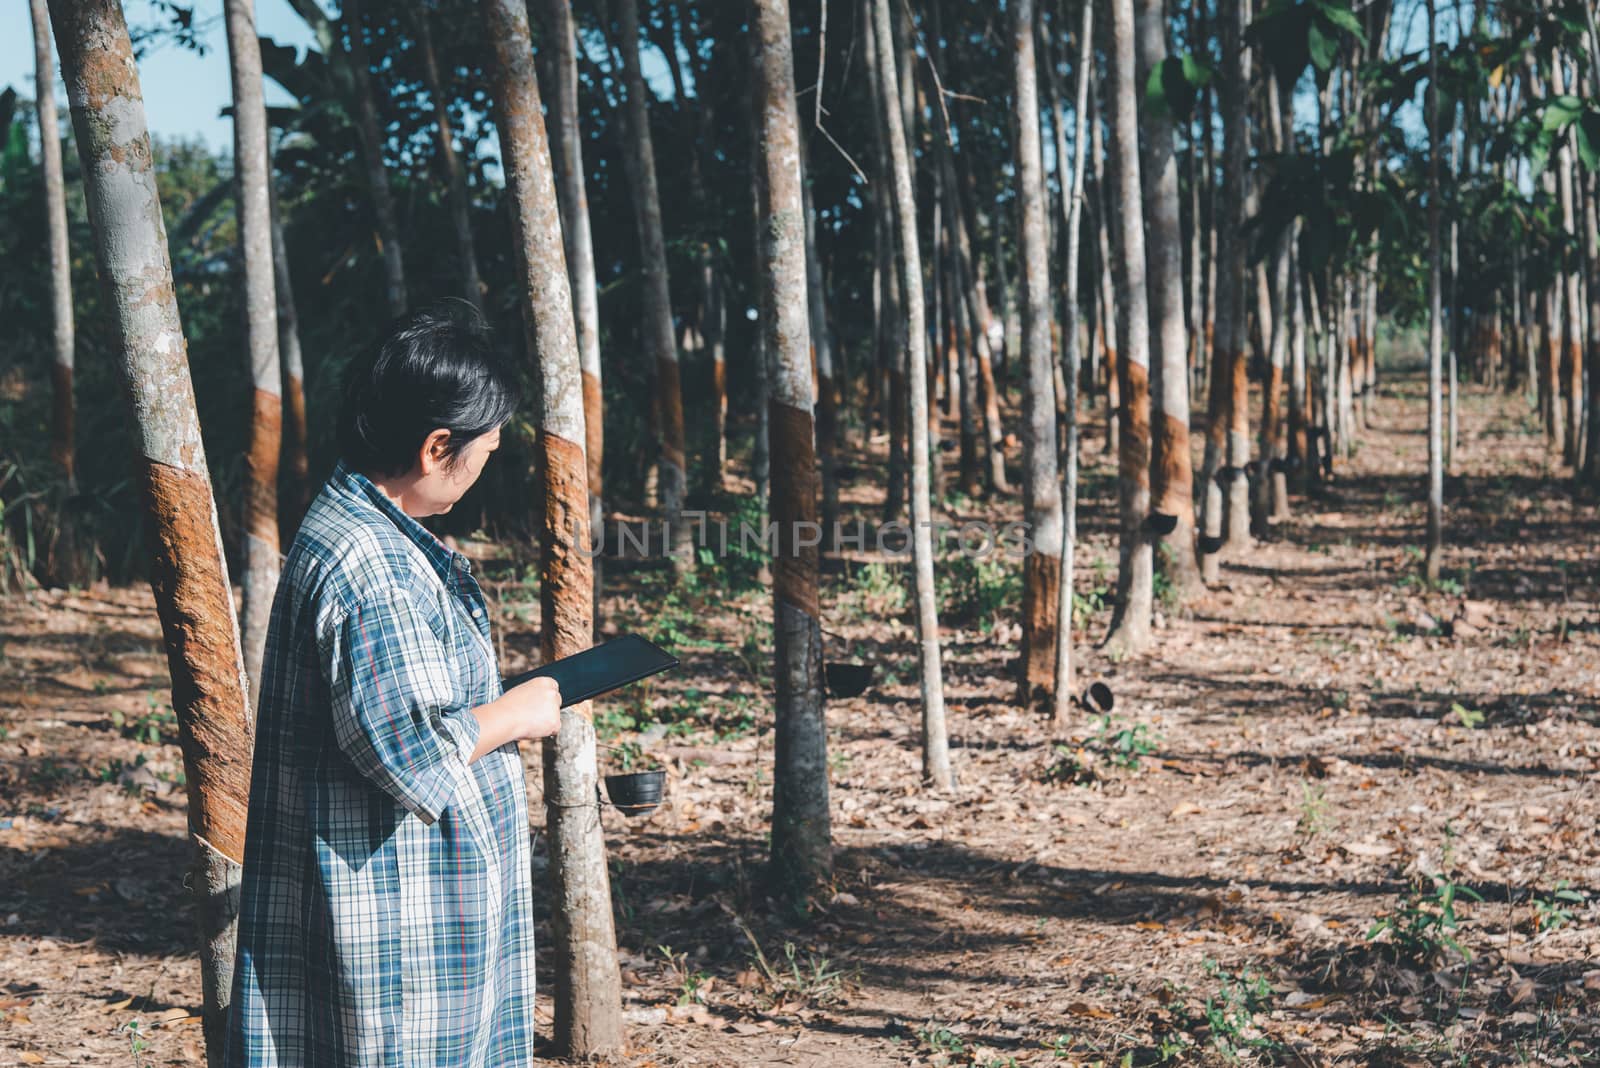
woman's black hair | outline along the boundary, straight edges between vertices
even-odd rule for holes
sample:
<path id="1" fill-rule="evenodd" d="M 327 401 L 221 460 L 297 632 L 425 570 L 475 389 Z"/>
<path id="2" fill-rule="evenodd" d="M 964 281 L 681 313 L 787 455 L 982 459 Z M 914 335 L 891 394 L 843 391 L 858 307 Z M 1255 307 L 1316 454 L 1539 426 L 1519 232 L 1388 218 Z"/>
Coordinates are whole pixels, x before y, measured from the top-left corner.
<path id="1" fill-rule="evenodd" d="M 399 475 L 410 471 L 428 434 L 441 428 L 449 431 L 445 460 L 451 464 L 471 441 L 507 422 L 521 400 L 521 389 L 513 368 L 496 346 L 479 311 L 464 301 L 447 301 L 397 320 L 389 335 L 351 361 L 347 368 L 337 436 L 342 457 L 355 469 L 372 474 Z"/>

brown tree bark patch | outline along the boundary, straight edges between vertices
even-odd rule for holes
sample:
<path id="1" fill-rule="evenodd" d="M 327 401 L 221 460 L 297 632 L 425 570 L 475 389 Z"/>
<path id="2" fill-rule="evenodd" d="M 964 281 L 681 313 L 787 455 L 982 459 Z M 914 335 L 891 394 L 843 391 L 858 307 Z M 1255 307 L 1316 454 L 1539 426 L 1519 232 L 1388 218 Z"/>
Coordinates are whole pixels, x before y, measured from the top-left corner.
<path id="1" fill-rule="evenodd" d="M 684 416 L 678 363 L 674 358 L 657 358 L 657 387 L 661 416 L 661 443 L 663 456 L 681 471 L 687 471 L 685 456 Z"/>
<path id="2" fill-rule="evenodd" d="M 773 400 L 768 403 L 771 441 L 771 517 L 777 528 L 772 564 L 775 600 L 788 604 L 815 619 L 820 619 L 818 592 L 819 547 L 815 542 L 818 517 L 818 480 L 811 413 Z"/>
<path id="3" fill-rule="evenodd" d="M 151 581 L 166 648 L 187 782 L 190 830 L 230 859 L 242 863 L 253 737 L 240 670 L 240 656 L 230 592 L 218 546 L 209 480 L 202 474 L 146 461 L 142 474 L 149 541 L 154 548 Z"/>
<path id="4" fill-rule="evenodd" d="M 544 477 L 544 506 L 541 533 L 542 562 L 541 573 L 542 652 L 547 660 L 564 657 L 592 646 L 592 609 L 593 587 L 592 561 L 589 555 L 589 520 L 587 474 L 580 445 L 553 434 L 541 431 L 538 438 L 538 457 Z"/>
<path id="5" fill-rule="evenodd" d="M 604 407 L 601 381 L 592 374 L 584 371 L 581 375 L 585 421 L 585 456 L 589 493 L 599 497 L 602 492 L 602 468 L 604 437 L 603 420 Z"/>
<path id="6" fill-rule="evenodd" d="M 282 444 L 281 425 L 282 401 L 278 395 L 257 388 L 253 392 L 253 406 L 250 442 L 246 458 L 247 478 L 245 513 L 246 530 L 274 548 L 278 543 L 277 504 L 277 481 L 280 449 Z"/>
<path id="7" fill-rule="evenodd" d="M 1026 698 L 1030 700 L 1037 689 L 1050 690 L 1054 685 L 1056 663 L 1058 602 L 1061 571 L 1061 556 L 1034 552 L 1026 555 L 1023 562 L 1023 630 L 1022 675 Z"/>

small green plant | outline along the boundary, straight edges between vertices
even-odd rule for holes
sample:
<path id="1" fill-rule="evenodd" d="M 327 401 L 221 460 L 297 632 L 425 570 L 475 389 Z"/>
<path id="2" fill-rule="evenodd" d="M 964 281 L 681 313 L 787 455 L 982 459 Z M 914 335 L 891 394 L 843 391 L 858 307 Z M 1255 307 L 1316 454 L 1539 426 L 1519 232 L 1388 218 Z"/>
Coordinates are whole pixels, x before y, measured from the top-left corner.
<path id="1" fill-rule="evenodd" d="M 774 965 L 751 937 L 753 949 L 752 963 L 767 983 L 767 1008 L 786 1002 L 797 1002 L 819 1006 L 836 1002 L 842 997 L 844 986 L 849 977 L 826 958 L 806 951 L 803 956 L 791 940 L 784 943 L 784 962 Z"/>
<path id="2" fill-rule="evenodd" d="M 144 1055 L 149 1048 L 149 1043 L 145 1040 L 140 1019 L 132 1019 L 120 1028 L 128 1037 L 130 1054 L 135 1068 L 142 1068 L 147 1062 Z"/>
<path id="3" fill-rule="evenodd" d="M 1118 767 L 1128 770 L 1139 768 L 1142 758 L 1153 753 L 1160 740 L 1159 736 L 1142 723 L 1126 723 L 1108 712 L 1097 719 L 1094 740 L 1107 760 Z"/>
<path id="4" fill-rule="evenodd" d="M 949 1057 L 967 1052 L 967 1048 L 961 1036 L 950 1028 L 937 1025 L 931 1021 L 926 1025 L 916 1031 L 917 1038 L 933 1053 L 944 1057 L 943 1063 L 949 1063 Z"/>
<path id="5" fill-rule="evenodd" d="M 1300 815 L 1296 825 L 1296 833 L 1308 839 L 1316 836 L 1328 827 L 1327 806 L 1324 786 L 1303 781 L 1300 805 Z"/>
<path id="6" fill-rule="evenodd" d="M 703 1004 L 707 1001 L 706 988 L 709 977 L 704 971 L 689 969 L 687 953 L 676 952 L 668 945 L 658 945 L 657 950 L 669 971 L 675 976 L 679 989 L 677 1003 L 680 1007 L 695 1003 Z"/>
<path id="7" fill-rule="evenodd" d="M 865 614 L 877 617 L 892 616 L 903 611 L 907 603 L 907 591 L 901 574 L 882 563 L 872 562 L 855 570 L 852 579 L 852 588 L 858 603 Z"/>
<path id="8" fill-rule="evenodd" d="M 1569 880 L 1560 880 L 1549 897 L 1534 897 L 1531 902 L 1534 910 L 1533 928 L 1538 933 L 1555 930 L 1574 922 L 1572 907 L 1582 906 L 1588 900 L 1582 892 L 1572 889 Z"/>
<path id="9" fill-rule="evenodd" d="M 1481 895 L 1446 874 L 1432 873 L 1416 881 L 1401 897 L 1395 908 L 1368 928 L 1367 938 L 1370 942 L 1387 933 L 1395 954 L 1406 961 L 1424 967 L 1430 966 L 1450 949 L 1468 961 L 1472 953 L 1461 944 L 1456 936 L 1462 919 L 1457 909 L 1457 900 L 1483 901 Z"/>
<path id="10" fill-rule="evenodd" d="M 1216 961 L 1206 961 L 1207 974 L 1219 980 L 1218 994 L 1205 998 L 1203 1015 L 1212 1045 L 1230 1062 L 1237 1062 L 1244 1051 L 1269 1049 L 1277 1045 L 1255 1025 L 1255 1015 L 1269 1009 L 1272 993 L 1271 986 L 1265 976 L 1247 966 L 1236 975 L 1226 972 Z"/>
<path id="11" fill-rule="evenodd" d="M 1457 702 L 1452 702 L 1450 713 L 1462 726 L 1472 729 L 1479 727 L 1486 720 L 1486 713 L 1480 710 L 1472 709 Z"/>
<path id="12" fill-rule="evenodd" d="M 1021 573 L 997 552 L 983 558 L 962 553 L 950 553 L 940 560 L 936 575 L 936 585 L 943 612 L 951 620 L 975 621 L 984 633 L 991 631 L 998 617 L 1008 614 L 1021 600 Z"/>

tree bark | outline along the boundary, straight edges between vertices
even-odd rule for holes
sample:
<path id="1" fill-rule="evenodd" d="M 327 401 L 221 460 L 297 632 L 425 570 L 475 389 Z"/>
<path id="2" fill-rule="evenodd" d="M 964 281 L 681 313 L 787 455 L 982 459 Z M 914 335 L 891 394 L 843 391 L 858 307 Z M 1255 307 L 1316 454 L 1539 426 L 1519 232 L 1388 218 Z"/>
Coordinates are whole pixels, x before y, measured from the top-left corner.
<path id="1" fill-rule="evenodd" d="M 1065 377 L 1066 409 L 1063 494 L 1064 531 L 1061 575 L 1057 613 L 1057 647 L 1052 728 L 1061 736 L 1069 729 L 1075 687 L 1071 653 L 1072 636 L 1079 455 L 1078 397 L 1081 355 L 1078 324 L 1078 280 L 1086 163 L 1086 140 L 1088 88 L 1093 60 L 1093 3 L 1083 3 L 1075 75 L 1073 158 L 1070 183 L 1063 183 L 1066 218 L 1066 260 L 1063 273 L 1064 339 L 1067 362 Z M 1065 162 L 1058 154 L 1058 174 Z"/>
<path id="2" fill-rule="evenodd" d="M 562 217 L 562 232 L 574 312 L 584 407 L 589 526 L 592 545 L 603 545 L 604 527 L 603 475 L 604 422 L 597 283 L 582 153 L 575 32 L 570 0 L 545 0 L 546 39 L 550 50 L 554 92 L 549 104 L 550 119 L 556 130 L 555 150 L 557 195 Z M 594 553 L 592 560 L 596 628 L 600 623 L 601 592 L 603 588 L 601 554 Z"/>
<path id="3" fill-rule="evenodd" d="M 479 274 L 471 222 L 471 203 L 464 169 L 454 146 L 453 124 L 439 74 L 432 38 L 427 0 L 408 0 L 410 18 L 415 28 L 425 83 L 433 106 L 436 124 L 435 129 L 439 152 L 447 182 L 447 201 L 452 227 L 455 232 L 463 297 L 475 305 L 481 305 L 486 292 Z"/>
<path id="4" fill-rule="evenodd" d="M 886 90 L 879 100 L 885 121 L 893 185 L 897 234 L 905 276 L 911 282 L 905 288 L 910 400 L 912 549 L 923 710 L 923 778 L 936 789 L 947 790 L 953 786 L 948 746 L 932 552 L 930 486 L 927 450 L 927 368 L 920 254 L 913 188 L 899 102 Z M 882 89 L 897 85 L 895 52 L 890 27 L 890 0 L 872 0 L 874 40 Z"/>
<path id="5" fill-rule="evenodd" d="M 244 657 L 252 709 L 259 698 L 262 663 L 279 570 L 277 487 L 282 418 L 281 371 L 279 362 L 269 186 L 271 181 L 260 53 L 252 0 L 225 0 L 224 7 L 232 81 L 236 203 L 244 274 L 246 343 L 253 391 L 249 441 L 246 457 L 247 482 L 244 511 L 242 604 Z"/>
<path id="6" fill-rule="evenodd" d="M 668 271 L 646 88 L 640 66 L 637 0 L 616 0 L 615 11 L 627 110 L 626 149 L 634 161 L 630 171 L 641 258 L 644 348 L 654 363 L 657 378 L 656 392 L 661 404 L 660 479 L 662 504 L 668 537 L 668 550 L 674 571 L 680 574 L 694 569 L 695 561 L 689 530 L 682 517 L 687 489 L 685 431 L 678 357 L 674 335 Z"/>
<path id="7" fill-rule="evenodd" d="M 1578 208 L 1574 187 L 1576 161 L 1572 140 L 1568 138 L 1550 163 L 1556 172 L 1561 226 L 1568 242 L 1560 257 L 1563 269 L 1559 275 L 1565 309 L 1558 366 L 1558 414 L 1564 421 L 1562 460 L 1578 471 L 1583 407 L 1582 270 L 1579 255 L 1581 246 L 1577 228 Z M 1564 58 L 1559 49 L 1551 59 L 1551 93 L 1561 97 L 1567 90 Z"/>
<path id="8" fill-rule="evenodd" d="M 762 322 L 769 368 L 769 420 L 772 436 L 772 514 L 778 530 L 773 562 L 773 587 L 776 700 L 771 858 L 774 885 L 788 900 L 800 902 L 832 874 L 831 840 L 818 585 L 819 557 L 817 539 L 805 533 L 817 527 L 818 495 L 807 268 L 807 213 L 802 188 L 801 148 L 793 85 L 793 61 L 787 0 L 753 0 L 754 98 L 760 104 L 761 283 L 770 313 Z"/>
<path id="9" fill-rule="evenodd" d="M 824 289 L 822 267 L 815 242 L 816 214 L 812 199 L 808 170 L 803 164 L 803 150 L 800 155 L 803 210 L 805 223 L 804 239 L 806 291 L 811 351 L 815 357 L 816 384 L 815 423 L 816 452 L 820 463 L 822 499 L 821 514 L 825 545 L 831 545 L 839 514 L 839 493 L 835 457 L 837 441 L 836 408 L 837 393 L 832 348 L 828 332 L 826 295 Z M 792 48 L 789 59 L 790 79 L 792 83 Z M 781 363 L 782 356 L 774 354 L 771 358 Z M 786 9 L 788 0 L 779 0 Z M 791 84 L 788 90 L 793 105 Z M 767 351 L 772 352 L 770 338 Z"/>
<path id="10" fill-rule="evenodd" d="M 279 545 L 291 543 L 310 501 L 307 419 L 305 400 L 303 357 L 287 247 L 275 181 L 269 173 L 268 184 L 278 345 L 282 369 L 283 407 L 283 432 L 280 453 L 281 490 L 278 501 Z"/>
<path id="11" fill-rule="evenodd" d="M 1442 349 L 1440 181 L 1439 170 L 1440 141 L 1437 78 L 1438 73 L 1435 0 L 1426 0 L 1429 49 L 1426 118 L 1429 142 L 1427 219 L 1429 235 L 1428 430 L 1428 477 L 1425 576 L 1429 583 L 1436 583 L 1440 577 L 1442 545 L 1443 471 L 1441 433 Z"/>
<path id="12" fill-rule="evenodd" d="M 1150 348 L 1144 219 L 1136 207 L 1142 204 L 1136 90 L 1133 0 L 1109 0 L 1110 22 L 1108 39 L 1107 96 L 1110 132 L 1110 169 L 1120 210 L 1116 218 L 1119 255 L 1113 263 L 1117 289 L 1120 405 L 1119 490 L 1121 517 L 1118 600 L 1106 646 L 1113 654 L 1129 655 L 1139 652 L 1149 644 L 1153 586 L 1153 534 L 1149 526 L 1151 441 L 1149 380 Z"/>
<path id="13" fill-rule="evenodd" d="M 54 95 L 54 68 L 46 0 L 29 0 L 35 49 L 35 104 L 40 138 L 46 214 L 49 242 L 52 334 L 53 350 L 51 456 L 62 474 L 68 493 L 76 493 L 75 411 L 74 380 L 75 330 L 71 288 L 71 270 L 60 133 Z"/>
<path id="14" fill-rule="evenodd" d="M 151 583 L 167 653 L 188 793 L 188 829 L 195 848 L 194 869 L 186 882 L 197 895 L 207 1059 L 214 1068 L 221 1065 L 233 970 L 239 881 L 245 832 L 252 730 L 242 655 L 176 298 L 136 64 L 120 6 L 113 0 L 55 0 L 50 9 L 75 131 L 95 249 L 119 344 L 118 369 L 137 435 L 136 471 L 151 558 Z"/>
<path id="15" fill-rule="evenodd" d="M 1192 458 L 1189 441 L 1189 343 L 1185 327 L 1182 229 L 1180 223 L 1178 176 L 1172 117 L 1165 108 L 1146 107 L 1143 118 L 1139 160 L 1144 213 L 1149 244 L 1147 251 L 1151 334 L 1157 350 L 1151 357 L 1151 512 L 1156 518 L 1162 565 L 1175 605 L 1190 597 L 1200 582 L 1195 556 Z M 1166 23 L 1162 0 L 1135 0 L 1138 69 L 1136 85 L 1145 86 L 1150 74 L 1167 59 Z M 1171 531 L 1158 533 L 1171 523 Z"/>
<path id="16" fill-rule="evenodd" d="M 593 634 L 584 387 L 552 165 L 542 112 L 524 0 L 480 0 L 491 53 L 489 70 L 513 223 L 513 243 L 522 292 L 524 320 L 537 365 L 538 453 L 544 504 L 541 529 L 541 648 L 546 662 L 590 648 Z M 554 1042 L 559 1055 L 580 1060 L 616 1050 L 622 1045 L 621 991 L 605 845 L 596 804 L 597 776 L 596 737 L 588 703 L 563 710 L 560 733 L 542 746 L 553 899 L 551 910 L 556 962 Z"/>
<path id="17" fill-rule="evenodd" d="M 356 101 L 356 122 L 384 267 L 386 300 L 391 319 L 405 315 L 408 303 L 401 242 L 384 159 L 384 136 L 376 105 L 361 9 L 358 0 L 343 0 L 342 16 L 348 35 L 348 54 Z"/>
<path id="18" fill-rule="evenodd" d="M 1061 566 L 1062 526 L 1050 319 L 1049 256 L 1041 154 L 1033 0 L 1011 0 L 1014 122 L 1016 133 L 1017 194 L 1020 207 L 1020 256 L 1022 332 L 1021 354 L 1025 372 L 1023 415 L 1024 468 L 1022 513 L 1031 535 L 1031 547 L 1023 559 L 1023 640 L 1019 703 L 1030 706 L 1055 683 L 1056 623 Z"/>

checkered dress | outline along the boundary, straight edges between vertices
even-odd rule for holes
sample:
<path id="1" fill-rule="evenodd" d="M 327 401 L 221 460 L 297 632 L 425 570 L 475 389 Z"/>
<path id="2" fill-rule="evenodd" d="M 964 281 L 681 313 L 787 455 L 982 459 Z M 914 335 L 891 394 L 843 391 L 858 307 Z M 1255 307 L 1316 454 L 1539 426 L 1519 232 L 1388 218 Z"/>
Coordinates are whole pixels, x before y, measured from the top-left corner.
<path id="1" fill-rule="evenodd" d="M 226 1063 L 230 1068 L 495 1068 L 532 1063 L 535 977 L 528 818 L 522 763 L 510 743 L 469 764 L 479 727 L 469 711 L 501 693 L 486 604 L 468 563 L 395 506 L 367 478 L 341 463 L 315 499 L 287 555 L 272 612 L 263 670 L 241 892 L 237 957 Z"/>

